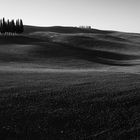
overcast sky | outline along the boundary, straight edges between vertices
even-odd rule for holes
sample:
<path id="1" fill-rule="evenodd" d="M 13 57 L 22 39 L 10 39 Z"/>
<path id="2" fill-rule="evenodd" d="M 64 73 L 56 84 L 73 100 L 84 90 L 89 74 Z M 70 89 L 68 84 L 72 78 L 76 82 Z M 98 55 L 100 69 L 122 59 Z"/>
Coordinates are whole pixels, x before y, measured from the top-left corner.
<path id="1" fill-rule="evenodd" d="M 22 18 L 24 22 L 24 24 L 42 26 L 72 26 L 89 25 L 95 28 L 109 30 L 115 30 L 131 32 L 139 32 L 140 34 L 140 16 L 139 18 L 140 10 L 140 0 L 0 0 L 0 18 L 5 17 L 10 19 L 12 18 L 16 19 L 17 18 Z"/>

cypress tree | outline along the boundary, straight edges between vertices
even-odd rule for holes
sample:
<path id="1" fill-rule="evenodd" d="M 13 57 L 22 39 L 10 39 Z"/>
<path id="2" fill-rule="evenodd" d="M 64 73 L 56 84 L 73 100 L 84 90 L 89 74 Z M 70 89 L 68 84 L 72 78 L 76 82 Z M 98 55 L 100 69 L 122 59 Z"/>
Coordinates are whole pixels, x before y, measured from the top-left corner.
<path id="1" fill-rule="evenodd" d="M 6 35 L 11 34 L 9 33 L 14 34 L 16 33 L 19 34 L 23 33 L 24 29 L 23 22 L 21 19 L 19 20 L 20 19 L 16 20 L 16 22 L 13 20 L 10 21 L 9 18 L 6 22 L 5 19 L 6 18 L 4 18 L 0 20 L 0 33 Z"/>
<path id="2" fill-rule="evenodd" d="M 16 27 L 15 31 L 18 35 L 19 33 L 20 28 L 20 24 L 19 20 L 20 19 L 16 20 Z"/>
<path id="3" fill-rule="evenodd" d="M 2 23 L 2 34 L 5 34 L 6 29 L 6 25 L 5 18 L 3 18 Z"/>
<path id="4" fill-rule="evenodd" d="M 15 23 L 13 19 L 11 22 L 11 33 L 14 34 L 15 32 Z"/>
<path id="5" fill-rule="evenodd" d="M 0 20 L 0 33 L 2 33 L 2 20 Z"/>
<path id="6" fill-rule="evenodd" d="M 20 19 L 20 29 L 19 33 L 23 33 L 24 31 L 23 21 Z"/>

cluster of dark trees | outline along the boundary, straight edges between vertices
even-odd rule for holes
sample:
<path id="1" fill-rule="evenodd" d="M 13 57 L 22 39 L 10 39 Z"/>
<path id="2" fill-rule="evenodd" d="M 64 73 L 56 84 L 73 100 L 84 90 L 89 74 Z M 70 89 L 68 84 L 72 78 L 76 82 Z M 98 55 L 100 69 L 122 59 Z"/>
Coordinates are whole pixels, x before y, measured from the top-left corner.
<path id="1" fill-rule="evenodd" d="M 9 35 L 20 34 L 24 32 L 24 28 L 23 21 L 20 19 L 15 20 L 17 21 L 11 20 L 8 19 L 6 22 L 5 18 L 4 18 L 0 20 L 0 33 L 3 35 Z"/>
<path id="2" fill-rule="evenodd" d="M 79 26 L 79 28 L 84 29 L 89 29 L 89 30 L 93 28 L 90 26 Z"/>

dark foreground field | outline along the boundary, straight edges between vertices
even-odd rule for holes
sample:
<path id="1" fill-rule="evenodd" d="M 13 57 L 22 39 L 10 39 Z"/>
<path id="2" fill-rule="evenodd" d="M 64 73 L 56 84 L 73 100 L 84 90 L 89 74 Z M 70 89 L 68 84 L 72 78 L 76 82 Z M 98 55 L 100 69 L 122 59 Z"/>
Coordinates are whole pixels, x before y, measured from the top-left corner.
<path id="1" fill-rule="evenodd" d="M 20 36 L 4 37 L 0 36 L 0 139 L 11 140 L 88 140 L 136 140 L 140 139 L 140 68 L 139 64 L 140 44 L 140 34 L 132 34 L 109 31 L 91 30 L 87 30 L 75 28 L 57 27 L 47 28 L 31 27 L 27 26 L 24 35 Z"/>

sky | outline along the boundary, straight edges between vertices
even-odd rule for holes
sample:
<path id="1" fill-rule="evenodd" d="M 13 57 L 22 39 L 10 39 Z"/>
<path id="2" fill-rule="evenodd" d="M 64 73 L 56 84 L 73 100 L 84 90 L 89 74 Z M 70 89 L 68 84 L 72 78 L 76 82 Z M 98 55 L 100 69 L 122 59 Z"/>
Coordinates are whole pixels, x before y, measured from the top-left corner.
<path id="1" fill-rule="evenodd" d="M 23 19 L 24 24 L 28 25 L 45 26 L 80 26 L 84 25 L 91 26 L 94 28 L 106 30 L 115 30 L 129 32 L 135 32 L 140 33 L 140 19 L 139 15 L 140 11 L 140 0 L 0 0 L 0 18 L 5 17 L 7 18 L 5 19 L 15 19 L 19 18 Z"/>

